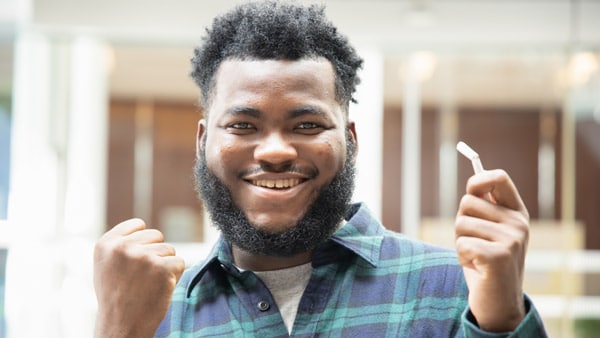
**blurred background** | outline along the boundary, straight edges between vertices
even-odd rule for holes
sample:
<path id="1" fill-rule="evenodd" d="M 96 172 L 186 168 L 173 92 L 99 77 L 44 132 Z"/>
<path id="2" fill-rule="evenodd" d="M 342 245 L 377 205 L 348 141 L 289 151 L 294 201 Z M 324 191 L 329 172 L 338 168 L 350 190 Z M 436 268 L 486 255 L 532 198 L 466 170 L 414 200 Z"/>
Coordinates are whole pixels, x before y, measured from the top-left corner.
<path id="1" fill-rule="evenodd" d="M 366 60 L 356 104 L 351 107 L 351 117 L 357 121 L 359 152 L 356 200 L 366 201 L 388 228 L 444 246 L 453 247 L 453 219 L 467 179 L 472 173 L 470 162 L 456 153 L 455 144 L 462 139 L 479 153 L 486 168 L 504 168 L 513 177 L 531 214 L 531 232 L 525 286 L 539 310 L 552 337 L 593 337 L 600 329 L 600 1 L 592 0 L 374 0 L 323 0 L 329 18 L 344 32 Z M 159 0 L 95 1 L 57 0 L 1 0 L 0 15 L 0 337 L 92 337 L 96 304 L 92 286 L 92 245 L 103 232 L 123 220 L 134 216 L 163 231 L 190 265 L 200 261 L 218 235 L 209 225 L 191 185 L 196 125 L 202 113 L 197 106 L 198 92 L 189 76 L 189 58 L 213 17 L 242 1 Z"/>

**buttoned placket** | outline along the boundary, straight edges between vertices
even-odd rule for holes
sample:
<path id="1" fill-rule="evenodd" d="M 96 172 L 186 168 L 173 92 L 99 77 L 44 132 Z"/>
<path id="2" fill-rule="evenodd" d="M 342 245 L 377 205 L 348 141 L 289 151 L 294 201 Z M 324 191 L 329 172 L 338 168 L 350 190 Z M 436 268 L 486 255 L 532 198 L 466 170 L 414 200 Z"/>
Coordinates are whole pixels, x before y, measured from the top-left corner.
<path id="1" fill-rule="evenodd" d="M 280 319 L 280 325 L 272 325 L 270 328 L 271 332 L 266 333 L 266 336 L 270 336 L 274 337 L 283 335 L 287 337 L 288 333 L 276 303 L 267 287 L 257 275 L 250 271 L 240 271 L 234 266 L 229 266 L 225 264 L 221 264 L 221 268 L 230 276 L 229 280 L 239 301 L 244 305 L 243 307 L 251 316 L 255 320 L 263 316 L 269 316 L 278 315 Z M 243 321 L 243 315 L 238 312 L 241 308 L 236 309 L 232 309 L 232 313 L 236 316 L 238 320 Z"/>

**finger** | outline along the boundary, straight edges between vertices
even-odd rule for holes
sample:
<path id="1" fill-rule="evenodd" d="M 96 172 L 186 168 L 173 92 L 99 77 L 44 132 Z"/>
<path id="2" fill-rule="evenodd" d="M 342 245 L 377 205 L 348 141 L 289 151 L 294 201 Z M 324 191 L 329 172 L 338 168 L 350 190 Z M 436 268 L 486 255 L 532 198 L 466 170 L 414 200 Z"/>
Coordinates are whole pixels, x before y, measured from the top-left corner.
<path id="1" fill-rule="evenodd" d="M 172 245 L 165 243 L 153 243 L 145 246 L 144 248 L 149 252 L 161 257 L 174 256 L 176 255 L 176 251 L 174 247 Z"/>
<path id="2" fill-rule="evenodd" d="M 455 230 L 455 239 L 462 236 L 482 238 L 489 241 L 502 242 L 509 242 L 517 238 L 527 238 L 528 229 L 526 225 L 520 225 L 524 223 L 522 222 L 500 223 L 465 215 L 460 215 L 456 217 Z M 512 213 L 516 213 L 514 210 Z"/>
<path id="3" fill-rule="evenodd" d="M 467 194 L 462 197 L 460 201 L 458 210 L 457 215 L 465 215 L 489 220 L 495 222 L 499 222 L 500 220 L 501 214 L 506 208 L 490 202 L 484 199 L 477 197 L 473 195 Z"/>
<path id="4" fill-rule="evenodd" d="M 143 244 L 160 243 L 164 241 L 164 235 L 159 230 L 155 229 L 144 229 L 132 233 L 126 236 L 126 241 L 132 243 Z"/>
<path id="5" fill-rule="evenodd" d="M 507 173 L 503 170 L 499 169 L 487 170 L 472 176 L 467 183 L 467 193 L 477 196 L 483 196 L 488 193 L 491 193 L 497 204 L 515 210 L 526 212 L 525 206 L 521 198 L 515 185 Z"/>
<path id="6" fill-rule="evenodd" d="M 458 238 L 462 236 L 475 237 L 490 241 L 498 240 L 497 232 L 499 227 L 497 223 L 488 221 L 481 219 L 464 215 L 460 215 L 462 216 L 457 216 L 455 226 L 455 238 Z"/>
<path id="7" fill-rule="evenodd" d="M 176 276 L 176 277 L 177 282 L 180 278 L 185 268 L 185 262 L 182 257 L 176 256 L 167 256 L 162 258 L 164 262 L 170 269 L 172 273 Z"/>
<path id="8" fill-rule="evenodd" d="M 146 224 L 142 219 L 136 218 L 131 219 L 127 220 L 120 223 L 115 226 L 107 232 L 105 234 L 103 237 L 107 238 L 111 238 L 121 236 L 125 236 L 138 231 L 142 230 L 146 228 Z"/>
<path id="9" fill-rule="evenodd" d="M 456 239 L 456 249 L 459 262 L 462 266 L 473 268 L 477 266 L 492 264 L 494 260 L 510 255 L 510 252 L 508 252 L 495 242 L 489 241 L 481 238 L 465 236 L 461 236 Z"/>
<path id="10" fill-rule="evenodd" d="M 459 206 L 457 213 L 457 217 L 463 215 L 470 216 L 487 220 L 498 223 L 515 222 L 527 222 L 527 217 L 519 210 L 513 210 L 507 207 L 491 203 L 483 199 L 467 194 L 462 197 Z"/>

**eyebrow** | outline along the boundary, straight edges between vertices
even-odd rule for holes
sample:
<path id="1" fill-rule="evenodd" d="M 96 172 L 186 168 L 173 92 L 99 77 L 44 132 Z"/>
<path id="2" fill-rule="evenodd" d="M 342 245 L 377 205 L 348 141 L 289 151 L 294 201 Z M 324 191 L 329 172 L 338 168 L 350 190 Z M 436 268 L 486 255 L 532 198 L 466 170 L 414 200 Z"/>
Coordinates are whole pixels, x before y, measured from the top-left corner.
<path id="1" fill-rule="evenodd" d="M 293 109 L 289 114 L 291 118 L 296 118 L 301 116 L 310 115 L 314 115 L 324 117 L 326 113 L 322 111 L 319 107 L 311 105 L 304 105 L 306 106 L 301 106 Z"/>
<path id="2" fill-rule="evenodd" d="M 238 116 L 245 115 L 250 116 L 255 118 L 259 118 L 261 114 L 260 110 L 251 107 L 243 106 L 236 106 L 229 108 L 226 110 L 226 114 L 234 116 Z"/>
<path id="3" fill-rule="evenodd" d="M 313 105 L 305 105 L 292 109 L 288 114 L 288 118 L 295 118 L 307 115 L 311 115 L 324 117 L 326 115 L 324 111 L 318 107 Z M 234 116 L 240 116 L 244 115 L 256 118 L 260 118 L 262 114 L 261 110 L 252 107 L 244 106 L 235 106 L 226 110 L 226 114 Z"/>

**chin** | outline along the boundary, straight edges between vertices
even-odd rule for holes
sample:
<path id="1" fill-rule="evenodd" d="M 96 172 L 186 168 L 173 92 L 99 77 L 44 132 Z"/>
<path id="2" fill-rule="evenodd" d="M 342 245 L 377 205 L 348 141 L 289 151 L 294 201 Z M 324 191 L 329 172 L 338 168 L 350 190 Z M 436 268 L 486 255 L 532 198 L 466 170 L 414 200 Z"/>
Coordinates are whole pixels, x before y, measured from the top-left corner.
<path id="1" fill-rule="evenodd" d="M 301 218 L 301 216 L 293 218 L 287 217 L 274 217 L 271 213 L 262 217 L 252 217 L 252 215 L 247 216 L 251 223 L 258 229 L 267 233 L 276 234 L 280 234 L 285 232 L 295 227 L 298 223 Z"/>

